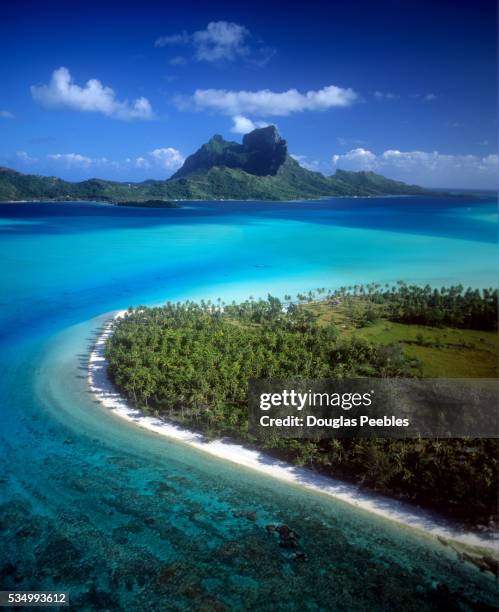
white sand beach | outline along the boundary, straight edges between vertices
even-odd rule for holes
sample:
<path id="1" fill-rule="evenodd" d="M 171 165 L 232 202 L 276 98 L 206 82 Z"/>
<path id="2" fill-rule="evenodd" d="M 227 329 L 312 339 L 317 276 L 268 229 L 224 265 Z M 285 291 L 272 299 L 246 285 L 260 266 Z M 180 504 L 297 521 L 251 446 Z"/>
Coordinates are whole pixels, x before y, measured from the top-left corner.
<path id="1" fill-rule="evenodd" d="M 499 540 L 487 534 L 471 533 L 456 527 L 449 520 L 439 517 L 432 513 L 392 498 L 364 491 L 355 485 L 317 474 L 309 469 L 292 465 L 274 458 L 264 453 L 237 443 L 221 439 L 207 440 L 203 435 L 158 418 L 144 415 L 141 411 L 131 406 L 116 390 L 107 377 L 107 364 L 104 354 L 106 340 L 112 332 L 113 318 L 104 327 L 89 357 L 88 381 L 91 390 L 104 407 L 110 410 L 116 415 L 138 426 L 166 437 L 184 443 L 218 458 L 223 459 L 266 475 L 337 499 L 385 518 L 421 531 L 432 536 L 475 547 L 498 551 Z M 126 311 L 120 311 L 114 317 L 123 317 Z"/>

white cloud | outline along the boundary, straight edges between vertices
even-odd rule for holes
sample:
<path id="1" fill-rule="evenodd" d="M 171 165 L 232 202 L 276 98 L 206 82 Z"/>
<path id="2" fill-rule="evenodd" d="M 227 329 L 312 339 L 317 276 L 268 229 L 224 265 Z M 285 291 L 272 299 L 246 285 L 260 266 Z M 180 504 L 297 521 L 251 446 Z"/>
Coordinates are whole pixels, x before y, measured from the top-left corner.
<path id="1" fill-rule="evenodd" d="M 389 92 L 374 91 L 374 96 L 379 100 L 392 100 L 399 99 L 400 95 Z"/>
<path id="2" fill-rule="evenodd" d="M 480 159 L 481 163 L 484 169 L 493 169 L 494 171 L 498 171 L 499 169 L 499 155 L 497 154 L 490 154 Z"/>
<path id="3" fill-rule="evenodd" d="M 92 164 L 93 160 L 89 157 L 87 157 L 78 153 L 52 153 L 51 155 L 47 155 L 48 158 L 54 161 L 59 161 L 64 163 L 69 166 L 78 166 L 87 168 Z"/>
<path id="4" fill-rule="evenodd" d="M 337 137 L 336 139 L 339 145 L 344 146 L 361 146 L 366 144 L 366 141 L 361 139 L 351 138 Z"/>
<path id="5" fill-rule="evenodd" d="M 137 156 L 131 156 L 116 160 L 105 157 L 92 157 L 78 152 L 60 153 L 51 153 L 39 158 L 33 157 L 26 151 L 19 151 L 14 155 L 4 156 L 8 166 L 24 171 L 31 171 L 34 167 L 38 173 L 55 175 L 70 180 L 82 180 L 94 176 L 117 180 L 123 180 L 166 179 L 183 164 L 185 158 L 180 151 L 172 147 L 162 147 Z"/>
<path id="6" fill-rule="evenodd" d="M 167 36 L 158 37 L 155 42 L 155 47 L 162 47 L 172 45 L 177 45 L 188 44 L 191 38 L 189 34 L 185 30 L 180 33 Z"/>
<path id="7" fill-rule="evenodd" d="M 431 92 L 429 92 L 424 94 L 420 93 L 417 93 L 409 94 L 409 98 L 418 99 L 422 100 L 423 102 L 427 102 L 436 100 L 438 97 L 437 95 Z"/>
<path id="8" fill-rule="evenodd" d="M 196 90 L 192 97 L 186 98 L 176 97 L 177 106 L 182 110 L 193 106 L 197 110 L 211 110 L 235 116 L 247 113 L 265 116 L 286 116 L 296 112 L 311 111 L 323 111 L 335 107 L 341 107 L 350 106 L 359 96 L 352 90 L 331 85 L 315 91 L 311 90 L 303 94 L 294 88 L 283 92 L 275 92 L 267 89 L 256 91 L 234 91 L 219 89 Z"/>
<path id="9" fill-rule="evenodd" d="M 308 156 L 304 155 L 290 154 L 291 157 L 296 161 L 303 167 L 309 170 L 318 172 L 321 168 L 321 164 L 319 160 L 311 159 Z"/>
<path id="10" fill-rule="evenodd" d="M 353 167 L 356 169 L 372 169 L 376 164 L 376 155 L 366 149 L 360 147 L 343 154 L 333 155 L 332 159 L 334 167 L 340 165 L 342 168 L 347 167 Z"/>
<path id="11" fill-rule="evenodd" d="M 47 155 L 47 159 L 57 162 L 61 162 L 68 168 L 90 168 L 96 166 L 118 166 L 119 162 L 112 161 L 105 157 L 88 157 L 85 155 L 81 155 L 78 153 L 54 153 Z"/>
<path id="12" fill-rule="evenodd" d="M 391 92 L 385 92 L 377 90 L 372 93 L 376 99 L 380 101 L 388 101 L 397 100 L 401 98 L 400 94 L 398 94 Z M 428 102 L 436 100 L 438 96 L 435 94 L 430 92 L 425 94 L 417 93 L 413 94 L 409 94 L 409 98 L 418 99 L 424 102 Z"/>
<path id="13" fill-rule="evenodd" d="M 249 55 L 250 51 L 245 42 L 250 35 L 248 30 L 243 26 L 232 22 L 221 21 L 217 22 L 210 22 L 205 30 L 195 32 L 192 37 L 195 50 L 195 58 L 200 61 L 215 62 L 222 60 L 232 61 L 239 57 Z"/>
<path id="14" fill-rule="evenodd" d="M 232 118 L 233 122 L 233 126 L 231 128 L 231 132 L 238 134 L 246 134 L 252 131 L 257 128 L 260 128 L 268 126 L 268 123 L 261 121 L 253 121 L 246 117 L 242 115 L 237 115 Z"/>
<path id="15" fill-rule="evenodd" d="M 402 151 L 395 149 L 389 149 L 378 155 L 364 148 L 357 148 L 342 154 L 332 156 L 333 167 L 352 170 L 372 170 L 400 180 L 435 187 L 447 187 L 494 188 L 497 184 L 497 174 L 499 170 L 499 156 L 494 154 L 485 156 L 443 154 L 436 151 L 432 152 L 418 151 Z"/>
<path id="16" fill-rule="evenodd" d="M 150 167 L 150 162 L 146 159 L 144 157 L 138 156 L 134 161 L 134 166 L 137 168 L 141 169 L 145 169 Z M 131 160 L 128 159 L 127 161 L 129 164 Z"/>
<path id="17" fill-rule="evenodd" d="M 93 158 L 77 153 L 59 153 L 47 155 L 47 159 L 53 162 L 57 162 L 62 164 L 67 168 L 78 168 L 83 169 L 100 168 L 123 169 L 132 166 L 137 169 L 145 170 L 154 167 L 170 171 L 175 171 L 184 163 L 184 157 L 177 149 L 170 147 L 155 149 L 144 156 L 139 156 L 134 159 L 128 158 L 120 161 L 111 160 L 105 157 Z M 22 153 L 27 156 L 26 152 L 20 152 L 18 156 Z"/>
<path id="18" fill-rule="evenodd" d="M 25 151 L 17 151 L 16 154 L 17 159 L 22 163 L 28 165 L 36 163 L 39 161 L 37 157 L 32 157 Z"/>
<path id="19" fill-rule="evenodd" d="M 158 148 L 150 152 L 149 154 L 154 161 L 161 166 L 168 170 L 174 171 L 181 167 L 185 159 L 181 153 L 177 149 L 170 147 L 164 148 Z"/>
<path id="20" fill-rule="evenodd" d="M 191 46 L 194 60 L 207 63 L 230 62 L 241 58 L 258 65 L 264 65 L 276 52 L 272 49 L 260 45 L 250 46 L 251 34 L 246 27 L 235 22 L 221 21 L 209 22 L 206 29 L 189 33 L 185 31 L 171 35 L 159 37 L 155 42 L 155 47 L 176 46 Z"/>
<path id="21" fill-rule="evenodd" d="M 0 118 L 8 119 L 12 119 L 16 116 L 14 114 L 6 110 L 0 110 Z"/>
<path id="22" fill-rule="evenodd" d="M 35 102 L 48 109 L 68 109 L 87 112 L 99 112 L 111 117 L 122 120 L 143 119 L 154 119 L 154 114 L 149 101 L 144 97 L 140 97 L 131 103 L 127 100 L 121 101 L 117 100 L 113 89 L 103 85 L 98 79 L 91 79 L 82 87 L 74 83 L 68 68 L 62 67 L 53 72 L 49 85 L 31 86 L 31 93 Z"/>

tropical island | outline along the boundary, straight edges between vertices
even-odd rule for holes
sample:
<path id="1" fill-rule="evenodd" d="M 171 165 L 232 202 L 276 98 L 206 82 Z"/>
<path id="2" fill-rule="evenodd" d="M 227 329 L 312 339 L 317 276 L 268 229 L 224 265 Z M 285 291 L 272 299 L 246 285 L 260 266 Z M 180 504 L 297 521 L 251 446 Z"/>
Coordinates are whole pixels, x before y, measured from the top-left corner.
<path id="1" fill-rule="evenodd" d="M 242 144 L 225 140 L 221 135 L 215 135 L 196 152 L 188 157 L 181 168 L 168 180 L 149 180 L 139 183 L 125 183 L 105 180 L 96 178 L 74 183 L 54 177 L 24 174 L 8 168 L 0 168 L 0 201 L 60 201 L 87 200 L 137 206 L 151 206 L 151 201 L 157 206 L 171 207 L 172 201 L 183 200 L 303 200 L 337 196 L 434 195 L 430 190 L 390 179 L 370 171 L 352 172 L 338 169 L 333 176 L 325 176 L 319 172 L 313 172 L 303 167 L 289 155 L 286 140 L 282 139 L 274 125 L 256 129 L 244 136 Z"/>
<path id="2" fill-rule="evenodd" d="M 497 524 L 497 498 L 498 443 L 496 439 L 352 439 L 304 440 L 273 438 L 258 439 L 248 431 L 247 391 L 250 378 L 414 377 L 496 377 L 498 348 L 497 327 L 497 291 L 465 289 L 461 286 L 438 289 L 403 284 L 357 286 L 328 292 L 323 288 L 282 301 L 274 297 L 229 304 L 219 301 L 172 303 L 153 308 L 138 306 L 113 323 L 105 351 L 109 377 L 123 395 L 146 414 L 156 416 L 211 436 L 222 436 L 264 449 L 275 457 L 313 468 L 319 473 L 333 476 L 434 509 L 472 525 L 490 529 Z"/>
<path id="3" fill-rule="evenodd" d="M 165 200 L 157 199 L 152 199 L 150 200 L 129 201 L 125 202 L 116 202 L 115 204 L 119 206 L 135 206 L 143 208 L 183 208 L 178 202 L 174 201 Z"/>

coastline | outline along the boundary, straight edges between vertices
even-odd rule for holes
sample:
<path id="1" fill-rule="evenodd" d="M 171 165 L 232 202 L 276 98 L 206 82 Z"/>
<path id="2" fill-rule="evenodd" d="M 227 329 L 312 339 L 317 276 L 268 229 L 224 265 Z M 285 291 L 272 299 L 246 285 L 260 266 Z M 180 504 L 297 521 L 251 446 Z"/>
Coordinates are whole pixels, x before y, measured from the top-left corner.
<path id="1" fill-rule="evenodd" d="M 102 328 L 90 353 L 88 361 L 88 383 L 91 391 L 102 405 L 117 416 L 135 425 L 154 433 L 185 444 L 215 457 L 256 471 L 262 474 L 339 500 L 357 508 L 439 539 L 444 543 L 461 545 L 466 552 L 466 547 L 486 549 L 487 553 L 498 552 L 499 543 L 497 535 L 481 534 L 464 530 L 450 521 L 431 512 L 390 497 L 361 490 L 358 486 L 326 476 L 318 474 L 306 468 L 293 465 L 239 443 L 221 439 L 207 440 L 203 435 L 157 417 L 147 416 L 140 410 L 132 406 L 117 391 L 107 376 L 107 362 L 104 355 L 106 341 L 109 337 L 114 320 L 123 317 L 126 311 L 122 310 L 115 314 Z"/>
<path id="2" fill-rule="evenodd" d="M 476 191 L 458 190 L 438 190 L 423 194 L 380 194 L 358 195 L 330 195 L 287 199 L 235 198 L 212 198 L 208 199 L 198 198 L 170 198 L 169 202 L 186 204 L 194 202 L 236 202 L 240 203 L 249 202 L 264 202 L 268 204 L 299 203 L 333 200 L 354 200 L 384 198 L 382 199 L 399 198 L 430 197 L 439 197 L 460 200 L 469 197 L 480 200 L 490 198 L 495 199 L 495 192 L 491 190 Z M 68 199 L 34 198 L 32 199 L 10 200 L 0 200 L 0 204 L 25 204 L 44 203 L 55 204 L 92 203 L 102 205 L 125 207 L 150 208 L 156 208 L 143 206 L 138 203 L 119 202 L 103 200 Z M 157 208 L 170 208 L 157 206 Z M 178 207 L 169 207 L 174 209 Z"/>
<path id="3" fill-rule="evenodd" d="M 205 202 L 236 202 L 240 203 L 245 202 L 264 202 L 269 204 L 278 203 L 297 203 L 323 201 L 341 199 L 352 200 L 363 199 L 386 198 L 436 197 L 441 194 L 384 194 L 362 195 L 331 195 L 303 198 L 281 199 L 271 199 L 249 198 L 242 199 L 236 198 L 213 198 L 209 199 L 197 198 L 171 198 L 169 201 L 176 203 Z M 62 199 L 37 198 L 38 199 L 8 200 L 0 200 L 0 204 L 44 203 L 57 204 L 71 204 L 80 202 L 100 204 L 105 204 L 113 206 L 132 206 L 143 208 L 139 203 L 129 204 L 126 202 L 117 202 L 105 200 Z M 467 194 L 458 194 L 458 196 L 453 194 L 443 193 L 443 197 L 459 197 L 469 195 Z"/>
<path id="4" fill-rule="evenodd" d="M 377 197 L 383 198 L 404 197 L 414 197 L 414 194 L 404 194 L 398 195 L 388 194 L 382 195 L 350 195 L 322 196 L 306 198 L 282 199 L 262 199 L 248 198 L 244 199 L 230 198 L 216 198 L 208 199 L 198 198 L 194 199 L 178 198 L 173 198 L 168 201 L 177 203 L 180 202 L 184 203 L 195 202 L 265 202 L 270 204 L 275 203 L 296 203 L 334 199 L 369 199 Z M 36 199 L 10 200 L 0 201 L 0 204 L 42 203 L 59 204 L 65 203 L 69 204 L 81 202 L 86 202 L 98 204 L 106 204 L 116 206 L 133 206 L 143 208 L 135 202 L 132 205 L 127 202 L 118 202 L 103 200 L 62 199 L 62 200 L 49 198 L 41 199 Z"/>

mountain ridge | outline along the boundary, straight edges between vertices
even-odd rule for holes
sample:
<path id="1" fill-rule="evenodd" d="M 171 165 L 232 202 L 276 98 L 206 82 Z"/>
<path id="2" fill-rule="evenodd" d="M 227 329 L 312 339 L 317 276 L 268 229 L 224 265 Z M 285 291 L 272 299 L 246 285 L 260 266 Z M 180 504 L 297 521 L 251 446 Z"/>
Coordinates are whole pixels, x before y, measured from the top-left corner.
<path id="1" fill-rule="evenodd" d="M 268 126 L 263 128 L 256 129 L 244 136 L 242 144 L 231 141 L 226 141 L 220 134 L 215 134 L 208 142 L 204 144 L 194 153 L 187 157 L 183 165 L 169 180 L 174 180 L 202 170 L 208 170 L 212 167 L 217 166 L 238 169 L 257 176 L 274 176 L 285 161 L 288 156 L 286 140 L 281 138 L 275 126 Z"/>
<path id="2" fill-rule="evenodd" d="M 164 201 L 166 206 L 169 200 L 302 200 L 338 196 L 421 195 L 434 193 L 421 187 L 393 180 L 369 171 L 354 172 L 338 169 L 334 175 L 328 176 L 304 168 L 288 154 L 287 141 L 281 138 L 274 125 L 252 131 L 244 136 L 241 144 L 226 140 L 217 134 L 187 158 L 181 168 L 167 180 L 147 180 L 139 183 L 119 182 L 93 178 L 78 182 L 71 182 L 52 176 L 27 175 L 8 168 L 0 167 L 0 201 L 41 200 L 67 201 L 88 199 L 126 205 Z"/>

